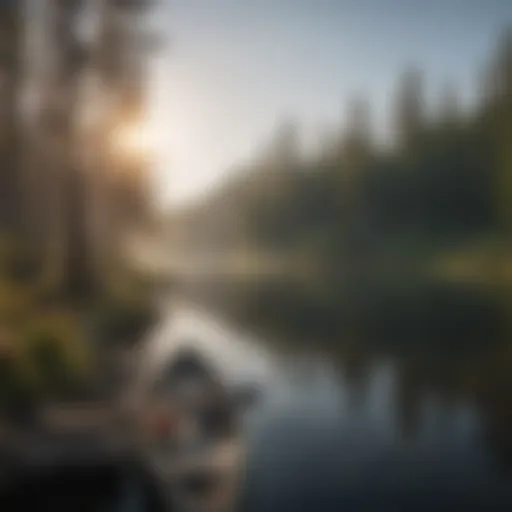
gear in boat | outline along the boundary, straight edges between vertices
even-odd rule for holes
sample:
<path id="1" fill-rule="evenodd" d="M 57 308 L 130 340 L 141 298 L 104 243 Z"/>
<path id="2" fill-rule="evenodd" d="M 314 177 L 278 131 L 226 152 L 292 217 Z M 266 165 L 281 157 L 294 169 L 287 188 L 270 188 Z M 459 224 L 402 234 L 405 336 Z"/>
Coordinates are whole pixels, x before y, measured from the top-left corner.
<path id="1" fill-rule="evenodd" d="M 202 434 L 216 437 L 229 435 L 234 433 L 237 413 L 234 401 L 213 368 L 201 354 L 191 349 L 184 349 L 176 354 L 160 374 L 153 388 L 152 394 L 170 414 L 172 410 L 176 419 L 193 416 Z"/>
<path id="2" fill-rule="evenodd" d="M 237 394 L 231 393 L 207 358 L 195 350 L 186 348 L 179 351 L 160 370 L 150 389 L 148 404 L 155 414 L 150 445 L 153 458 L 160 473 L 172 490 L 173 499 L 178 501 L 182 510 L 189 510 L 185 504 L 201 502 L 212 503 L 225 500 L 227 496 L 236 494 L 237 482 L 240 475 L 240 466 L 243 462 L 244 443 L 239 423 L 241 412 Z"/>

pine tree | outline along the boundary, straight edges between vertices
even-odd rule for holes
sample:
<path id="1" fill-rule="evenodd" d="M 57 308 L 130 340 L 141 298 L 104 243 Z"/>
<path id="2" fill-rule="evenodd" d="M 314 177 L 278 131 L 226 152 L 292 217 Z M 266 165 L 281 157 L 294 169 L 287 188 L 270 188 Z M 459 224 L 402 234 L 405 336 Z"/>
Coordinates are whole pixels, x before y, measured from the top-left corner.
<path id="1" fill-rule="evenodd" d="M 439 119 L 442 125 L 448 128 L 454 128 L 459 124 L 461 116 L 460 105 L 459 98 L 457 94 L 457 90 L 453 83 L 446 83 L 442 89 L 440 96 L 440 104 Z"/>
<path id="2" fill-rule="evenodd" d="M 418 145 L 424 125 L 424 113 L 423 80 L 420 71 L 411 67 L 403 75 L 399 84 L 395 109 L 395 125 L 397 146 L 401 151 L 410 152 L 415 150 Z"/>

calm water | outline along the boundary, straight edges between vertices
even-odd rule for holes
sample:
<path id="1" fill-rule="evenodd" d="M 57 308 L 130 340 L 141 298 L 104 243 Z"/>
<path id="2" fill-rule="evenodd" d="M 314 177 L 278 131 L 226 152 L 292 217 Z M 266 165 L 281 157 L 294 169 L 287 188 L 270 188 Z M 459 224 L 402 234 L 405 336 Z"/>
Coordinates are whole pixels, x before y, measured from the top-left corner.
<path id="1" fill-rule="evenodd" d="M 510 350 L 493 345 L 469 355 L 416 353 L 403 356 L 340 349 L 338 344 L 320 345 L 304 350 L 266 338 L 257 338 L 241 332 L 232 321 L 222 322 L 213 315 L 181 304 L 172 308 L 172 318 L 156 334 L 153 349 L 157 359 L 177 345 L 177 340 L 197 344 L 214 358 L 229 379 L 255 382 L 263 389 L 263 400 L 247 419 L 249 458 L 243 508 L 249 511 L 424 510 L 512 510 L 512 415 Z"/>
<path id="2" fill-rule="evenodd" d="M 294 362 L 284 369 L 281 381 L 260 413 L 261 418 L 253 439 L 248 498 L 249 510 L 381 510 L 385 507 L 395 510 L 452 510 L 456 505 L 463 509 L 488 510 L 493 507 L 508 509 L 512 504 L 512 482 L 497 467 L 485 439 L 485 429 L 482 416 L 476 407 L 466 401 L 444 402 L 433 394 L 426 394 L 413 405 L 415 412 L 404 409 L 396 367 L 391 363 L 377 363 L 368 372 L 363 382 L 352 383 L 342 371 L 332 369 L 332 365 L 318 363 L 309 375 L 306 362 L 299 370 Z M 414 427 L 408 427 L 407 412 L 415 415 Z"/>

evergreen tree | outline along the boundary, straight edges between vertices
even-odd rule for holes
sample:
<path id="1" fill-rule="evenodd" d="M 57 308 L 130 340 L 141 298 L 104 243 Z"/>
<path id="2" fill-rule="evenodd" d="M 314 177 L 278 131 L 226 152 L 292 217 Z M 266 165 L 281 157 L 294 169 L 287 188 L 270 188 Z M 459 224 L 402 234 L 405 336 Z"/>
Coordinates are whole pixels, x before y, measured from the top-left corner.
<path id="1" fill-rule="evenodd" d="M 401 151 L 410 152 L 417 149 L 424 126 L 424 115 L 423 79 L 421 73 L 418 69 L 410 68 L 402 76 L 398 87 L 395 111 L 395 129 L 397 146 Z"/>

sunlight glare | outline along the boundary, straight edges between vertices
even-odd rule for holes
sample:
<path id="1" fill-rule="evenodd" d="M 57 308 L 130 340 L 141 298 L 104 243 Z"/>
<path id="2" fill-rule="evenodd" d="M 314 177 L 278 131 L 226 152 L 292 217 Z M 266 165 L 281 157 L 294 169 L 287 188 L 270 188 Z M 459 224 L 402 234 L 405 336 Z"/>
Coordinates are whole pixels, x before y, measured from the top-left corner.
<path id="1" fill-rule="evenodd" d="M 146 124 L 133 123 L 131 124 L 125 124 L 115 131 L 114 136 L 113 145 L 116 152 L 129 158 L 147 158 L 153 155 L 157 148 L 157 143 L 155 134 Z"/>

